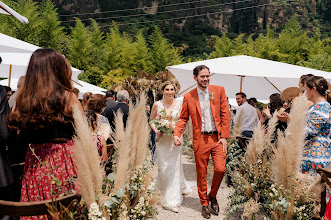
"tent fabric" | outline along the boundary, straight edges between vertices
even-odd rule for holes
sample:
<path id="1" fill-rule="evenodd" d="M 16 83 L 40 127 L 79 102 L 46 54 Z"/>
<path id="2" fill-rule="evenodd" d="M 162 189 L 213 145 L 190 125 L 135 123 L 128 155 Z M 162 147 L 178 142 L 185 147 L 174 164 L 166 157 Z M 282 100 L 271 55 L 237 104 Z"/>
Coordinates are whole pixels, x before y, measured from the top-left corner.
<path id="1" fill-rule="evenodd" d="M 18 13 L 2 2 L 0 0 L 0 13 L 2 14 L 11 15 L 17 19 L 24 24 L 28 24 L 29 23 L 27 18 L 23 16 Z"/>
<path id="2" fill-rule="evenodd" d="M 34 45 L 17 39 L 6 35 L 1 33 L 0 34 L 0 52 L 3 53 L 31 53 L 40 48 L 40 47 Z"/>
<path id="3" fill-rule="evenodd" d="M 10 65 L 12 65 L 12 70 L 11 77 L 14 78 L 18 78 L 26 74 L 26 72 L 32 53 L 2 53 L 1 51 L 0 56 L 2 58 L 2 62 L 0 65 L 0 77 L 5 78 L 9 78 Z M 82 71 L 72 67 L 72 79 L 77 82 L 78 80 L 78 76 Z"/>
<path id="4" fill-rule="evenodd" d="M 88 83 L 78 80 L 78 83 L 82 85 L 82 86 L 79 85 L 75 83 L 72 85 L 76 88 L 79 89 L 79 99 L 82 99 L 84 93 L 86 92 L 90 92 L 94 94 L 105 94 L 105 93 L 107 90 L 96 86 L 92 84 Z M 17 89 L 17 85 L 19 78 L 11 78 L 11 84 L 10 86 L 13 91 L 16 91 Z M 8 79 L 5 79 L 0 81 L 0 85 L 7 86 L 8 86 Z"/>
<path id="5" fill-rule="evenodd" d="M 246 93 L 248 98 L 253 97 L 257 98 L 259 101 L 263 100 L 263 102 L 269 100 L 269 96 L 274 93 L 279 93 L 278 89 L 282 91 L 287 88 L 293 86 L 297 86 L 300 76 L 306 74 L 312 74 L 322 76 L 328 80 L 331 81 L 331 76 L 330 72 L 327 72 L 299 66 L 264 59 L 242 55 L 239 56 L 225 57 L 177 65 L 166 67 L 177 79 L 180 85 L 180 89 L 179 93 L 185 93 L 196 87 L 196 82 L 193 77 L 193 69 L 199 65 L 205 65 L 210 68 L 210 73 L 215 75 L 210 77 L 210 84 L 215 85 L 219 85 L 225 87 L 226 93 L 230 99 L 234 99 L 236 93 L 240 92 L 241 78 L 242 80 L 242 92 Z"/>

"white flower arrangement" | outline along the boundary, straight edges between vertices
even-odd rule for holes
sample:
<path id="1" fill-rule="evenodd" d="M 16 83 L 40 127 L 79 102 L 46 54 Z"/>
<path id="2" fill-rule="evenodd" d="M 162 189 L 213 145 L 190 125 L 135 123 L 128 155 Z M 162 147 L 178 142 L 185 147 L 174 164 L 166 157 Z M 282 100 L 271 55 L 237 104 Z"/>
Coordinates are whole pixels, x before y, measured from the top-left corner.
<path id="1" fill-rule="evenodd" d="M 94 203 L 91 204 L 89 209 L 88 218 L 90 220 L 106 220 L 106 218 L 104 217 L 102 217 L 102 213 L 100 212 L 98 204 L 94 202 Z"/>

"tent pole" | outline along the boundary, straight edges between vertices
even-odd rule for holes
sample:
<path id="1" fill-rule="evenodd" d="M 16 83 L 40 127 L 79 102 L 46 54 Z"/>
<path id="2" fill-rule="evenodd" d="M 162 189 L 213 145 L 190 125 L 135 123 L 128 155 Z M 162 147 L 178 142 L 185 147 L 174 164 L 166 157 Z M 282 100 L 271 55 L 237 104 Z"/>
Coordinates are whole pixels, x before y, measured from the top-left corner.
<path id="1" fill-rule="evenodd" d="M 10 64 L 9 75 L 8 83 L 8 87 L 10 87 L 11 80 L 12 68 L 12 64 Z"/>
<path id="2" fill-rule="evenodd" d="M 243 80 L 243 76 L 239 76 L 241 77 L 240 82 L 240 92 L 242 92 L 242 86 Z"/>
<path id="3" fill-rule="evenodd" d="M 280 94 L 281 92 L 271 81 L 266 78 L 268 77 L 264 77 Z"/>
<path id="4" fill-rule="evenodd" d="M 79 82 L 75 82 L 77 81 L 71 79 L 73 82 L 83 87 Z"/>

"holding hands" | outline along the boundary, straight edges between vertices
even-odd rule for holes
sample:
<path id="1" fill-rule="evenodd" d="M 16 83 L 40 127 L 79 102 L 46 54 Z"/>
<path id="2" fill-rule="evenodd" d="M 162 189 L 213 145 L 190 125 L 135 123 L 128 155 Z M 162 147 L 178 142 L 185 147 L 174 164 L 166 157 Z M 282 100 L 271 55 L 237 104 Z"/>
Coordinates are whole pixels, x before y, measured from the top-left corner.
<path id="1" fill-rule="evenodd" d="M 174 135 L 173 138 L 174 144 L 177 146 L 181 146 L 182 144 L 181 139 L 177 136 Z"/>

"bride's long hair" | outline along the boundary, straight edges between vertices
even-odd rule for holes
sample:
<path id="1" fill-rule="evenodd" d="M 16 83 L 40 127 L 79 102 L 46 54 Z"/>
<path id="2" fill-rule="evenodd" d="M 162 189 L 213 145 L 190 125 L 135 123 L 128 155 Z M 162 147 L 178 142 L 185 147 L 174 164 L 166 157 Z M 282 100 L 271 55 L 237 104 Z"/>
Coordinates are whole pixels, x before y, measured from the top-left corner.
<path id="1" fill-rule="evenodd" d="M 166 82 L 162 83 L 160 87 L 161 91 L 162 92 L 163 92 L 166 86 L 171 85 L 173 86 L 175 90 L 174 97 L 175 98 L 176 98 L 176 94 L 177 90 L 176 84 L 172 81 L 168 80 L 170 81 L 164 81 Z M 162 99 L 164 99 L 164 95 L 162 95 Z"/>

